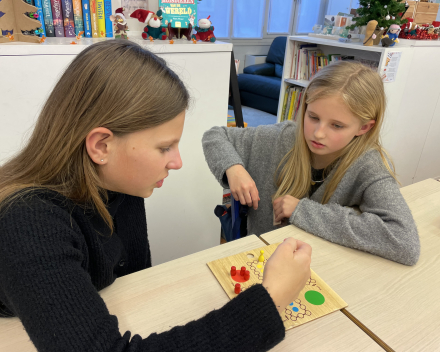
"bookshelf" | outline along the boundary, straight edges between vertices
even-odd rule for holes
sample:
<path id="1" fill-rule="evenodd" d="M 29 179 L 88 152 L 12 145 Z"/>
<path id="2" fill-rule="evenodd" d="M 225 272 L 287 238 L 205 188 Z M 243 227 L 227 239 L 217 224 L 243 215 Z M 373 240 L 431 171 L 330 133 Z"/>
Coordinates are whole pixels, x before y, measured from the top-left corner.
<path id="1" fill-rule="evenodd" d="M 434 63 L 440 62 L 440 41 L 401 40 L 394 47 L 386 48 L 379 46 L 363 46 L 361 42 L 344 43 L 334 40 L 311 36 L 291 36 L 287 39 L 279 103 L 277 121 L 281 121 L 281 116 L 286 89 L 291 86 L 307 87 L 309 81 L 292 79 L 292 67 L 294 44 L 315 44 L 325 55 L 334 54 L 353 56 L 357 59 L 377 61 L 379 73 L 389 52 L 401 52 L 401 56 L 395 82 L 385 83 L 385 91 L 387 98 L 387 108 L 381 137 L 385 149 L 389 152 L 395 163 L 399 180 L 403 186 L 429 178 L 440 176 L 440 141 L 438 137 L 440 133 L 440 66 Z"/>

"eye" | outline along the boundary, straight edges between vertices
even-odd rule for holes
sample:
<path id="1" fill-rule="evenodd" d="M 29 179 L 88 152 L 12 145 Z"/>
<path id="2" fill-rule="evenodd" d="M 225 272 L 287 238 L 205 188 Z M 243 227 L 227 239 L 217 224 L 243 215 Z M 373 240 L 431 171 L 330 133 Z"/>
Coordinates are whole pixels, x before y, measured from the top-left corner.
<path id="1" fill-rule="evenodd" d="M 168 148 L 161 148 L 161 152 L 163 153 L 168 152 L 170 151 L 170 147 L 166 147 Z"/>
<path id="2" fill-rule="evenodd" d="M 334 127 L 337 129 L 342 129 L 344 126 L 339 125 L 335 124 L 334 123 Z"/>
<path id="3" fill-rule="evenodd" d="M 320 120 L 315 116 L 309 115 L 309 118 L 315 121 L 316 121 Z"/>

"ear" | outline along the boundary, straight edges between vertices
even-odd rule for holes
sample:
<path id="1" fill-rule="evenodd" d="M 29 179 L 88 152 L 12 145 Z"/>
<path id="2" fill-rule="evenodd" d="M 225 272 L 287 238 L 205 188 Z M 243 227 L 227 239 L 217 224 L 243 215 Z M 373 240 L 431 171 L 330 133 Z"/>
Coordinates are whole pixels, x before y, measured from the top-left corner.
<path id="1" fill-rule="evenodd" d="M 99 165 L 107 164 L 108 159 L 109 147 L 109 143 L 114 142 L 114 134 L 108 129 L 103 127 L 99 127 L 90 131 L 86 137 L 86 147 L 88 154 L 92 161 Z"/>
<path id="2" fill-rule="evenodd" d="M 374 120 L 370 120 L 360 128 L 360 129 L 356 135 L 356 136 L 360 136 L 366 133 L 371 130 L 371 129 L 375 124 L 376 121 Z"/>

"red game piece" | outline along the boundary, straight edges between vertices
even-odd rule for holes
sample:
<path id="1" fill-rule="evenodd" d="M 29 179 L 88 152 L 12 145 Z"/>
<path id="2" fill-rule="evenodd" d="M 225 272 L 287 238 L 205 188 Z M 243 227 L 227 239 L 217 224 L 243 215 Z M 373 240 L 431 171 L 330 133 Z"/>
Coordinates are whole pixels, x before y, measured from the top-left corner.
<path id="1" fill-rule="evenodd" d="M 238 282 L 235 286 L 235 293 L 238 294 L 241 292 L 241 286 Z"/>
<path id="2" fill-rule="evenodd" d="M 236 274 L 236 268 L 237 267 L 233 266 L 231 268 L 231 276 L 235 276 Z"/>
<path id="3" fill-rule="evenodd" d="M 250 276 L 250 274 L 249 270 L 246 270 L 244 275 L 244 279 L 247 280 L 249 280 Z"/>
<path id="4" fill-rule="evenodd" d="M 240 275 L 243 276 L 244 276 L 246 269 L 243 265 L 241 268 Z"/>

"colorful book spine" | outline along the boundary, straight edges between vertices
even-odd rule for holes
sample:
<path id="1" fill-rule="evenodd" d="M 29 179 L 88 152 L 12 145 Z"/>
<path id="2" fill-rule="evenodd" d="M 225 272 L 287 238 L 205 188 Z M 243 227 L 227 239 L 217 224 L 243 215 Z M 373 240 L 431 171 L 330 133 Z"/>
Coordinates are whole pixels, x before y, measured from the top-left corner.
<path id="1" fill-rule="evenodd" d="M 72 0 L 73 10 L 74 24 L 75 30 L 75 34 L 78 36 L 80 32 L 84 32 L 84 28 L 82 16 L 82 7 L 81 0 Z"/>
<path id="2" fill-rule="evenodd" d="M 42 3 L 44 17 L 44 21 L 46 33 L 46 37 L 55 37 L 55 32 L 52 15 L 51 5 L 50 0 L 43 0 Z"/>
<path id="3" fill-rule="evenodd" d="M 35 7 L 37 7 L 38 17 L 39 15 L 38 19 L 41 23 L 42 26 L 41 27 L 40 33 L 42 33 L 42 35 L 46 36 L 46 33 L 44 21 L 43 9 L 41 0 L 35 0 Z"/>
<path id="4" fill-rule="evenodd" d="M 105 0 L 96 0 L 97 10 L 98 29 L 99 37 L 106 37 L 105 33 L 106 31 L 105 20 L 104 1 Z"/>
<path id="5" fill-rule="evenodd" d="M 89 0 L 83 0 L 82 3 L 83 22 L 84 24 L 84 36 L 87 38 L 91 38 L 92 36 L 91 17 Z"/>
<path id="6" fill-rule="evenodd" d="M 89 0 L 90 6 L 91 19 L 92 35 L 93 38 L 98 38 L 99 36 L 98 26 L 97 11 L 97 0 Z"/>
<path id="7" fill-rule="evenodd" d="M 64 31 L 63 20 L 62 11 L 61 0 L 51 0 L 53 23 L 56 37 L 64 37 Z"/>
<path id="8" fill-rule="evenodd" d="M 112 14 L 112 9 L 111 0 L 104 0 L 105 23 L 106 33 L 106 37 L 113 37 L 113 24 L 111 20 L 110 21 L 110 17 Z"/>
<path id="9" fill-rule="evenodd" d="M 61 0 L 62 10 L 63 8 L 64 28 L 64 32 L 66 37 L 75 37 L 74 21 L 73 14 L 73 7 L 72 0 Z"/>

